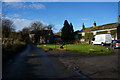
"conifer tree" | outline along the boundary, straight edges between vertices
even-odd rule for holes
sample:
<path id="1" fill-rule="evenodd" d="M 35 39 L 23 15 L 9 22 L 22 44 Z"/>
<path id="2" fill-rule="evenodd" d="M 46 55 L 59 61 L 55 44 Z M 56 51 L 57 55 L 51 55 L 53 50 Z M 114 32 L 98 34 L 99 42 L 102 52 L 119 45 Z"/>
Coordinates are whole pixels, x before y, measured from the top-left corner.
<path id="1" fill-rule="evenodd" d="M 74 32 L 73 26 L 72 23 L 70 23 L 71 31 Z"/>
<path id="2" fill-rule="evenodd" d="M 71 33 L 72 40 L 74 40 L 74 31 L 72 23 L 70 23 Z"/>
<path id="3" fill-rule="evenodd" d="M 67 42 L 72 41 L 74 36 L 73 33 L 74 32 L 72 22 L 70 25 L 66 19 L 64 22 L 64 25 L 62 29 L 61 30 L 61 37 L 64 42 Z"/>

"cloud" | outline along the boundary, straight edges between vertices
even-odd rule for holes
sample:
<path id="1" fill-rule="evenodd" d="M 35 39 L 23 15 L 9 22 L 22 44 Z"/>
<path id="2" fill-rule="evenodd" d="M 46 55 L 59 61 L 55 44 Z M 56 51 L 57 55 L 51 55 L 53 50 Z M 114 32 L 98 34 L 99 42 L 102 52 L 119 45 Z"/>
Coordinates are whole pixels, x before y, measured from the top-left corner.
<path id="1" fill-rule="evenodd" d="M 29 27 L 30 26 L 32 22 L 38 21 L 40 20 L 33 20 L 35 21 L 26 19 L 18 19 L 20 18 L 13 19 L 8 17 L 4 17 L 7 18 L 13 21 L 13 23 L 15 26 L 16 31 L 22 30 L 24 27 Z M 43 23 L 43 25 L 48 25 L 48 24 L 42 21 L 39 21 Z M 3 16 L 2 18 L 4 18 Z"/>
<path id="2" fill-rule="evenodd" d="M 2 12 L 0 12 L 0 17 L 2 17 Z"/>
<path id="3" fill-rule="evenodd" d="M 41 9 L 44 9 L 46 7 L 42 4 L 36 4 L 32 3 L 34 4 L 29 5 L 29 8 Z"/>
<path id="4" fill-rule="evenodd" d="M 35 0 L 36 3 L 36 1 L 41 2 L 60 2 L 62 0 Z"/>
<path id="5" fill-rule="evenodd" d="M 62 24 L 58 24 L 54 26 L 53 29 L 54 30 L 56 30 L 53 32 L 60 32 L 60 31 L 63 26 Z"/>
<path id="6" fill-rule="evenodd" d="M 119 0 L 1 0 L 4 2 L 119 2 Z"/>
<path id="7" fill-rule="evenodd" d="M 5 4 L 7 5 L 5 6 L 11 6 L 13 8 L 17 8 L 18 9 L 23 8 L 27 8 L 40 9 L 44 9 L 45 7 L 46 6 L 40 3 L 36 3 L 32 2 L 29 4 L 25 4 L 25 2 L 14 2 L 16 3 L 12 2 L 13 3 L 9 2 Z"/>
<path id="8" fill-rule="evenodd" d="M 80 20 L 85 21 L 87 21 L 91 19 L 89 18 L 83 18 Z"/>
<path id="9" fill-rule="evenodd" d="M 2 17 L 2 13 L 0 11 L 0 17 Z"/>
<path id="10" fill-rule="evenodd" d="M 31 23 L 38 21 L 40 21 L 42 23 L 43 23 L 44 26 L 48 25 L 48 24 L 42 21 L 38 20 L 31 20 L 25 19 L 13 18 L 15 19 L 8 17 L 3 17 L 1 18 L 6 18 L 11 20 L 12 22 L 13 20 L 13 23 L 15 26 L 16 31 L 22 30 L 24 27 L 28 27 L 32 24 Z"/>
<path id="11" fill-rule="evenodd" d="M 13 14 L 13 17 L 20 17 L 20 15 L 18 14 Z"/>
<path id="12" fill-rule="evenodd" d="M 7 6 L 9 6 L 13 8 L 25 8 L 27 6 L 23 3 L 19 2 L 9 2 L 4 4 Z"/>
<path id="13" fill-rule="evenodd" d="M 5 15 L 7 17 L 14 18 L 18 18 L 22 16 L 19 14 L 14 13 L 16 14 L 9 14 L 9 13 Z M 3 17 L 4 17 L 4 16 L 3 16 Z"/>
<path id="14" fill-rule="evenodd" d="M 64 26 L 60 24 L 59 24 L 54 26 L 59 27 Z"/>
<path id="15" fill-rule="evenodd" d="M 4 2 L 22 2 L 24 0 L 1 0 Z"/>
<path id="16" fill-rule="evenodd" d="M 17 31 L 21 30 L 25 27 L 27 27 L 31 25 L 29 24 L 33 21 L 32 20 L 24 19 L 13 19 L 9 17 L 3 17 L 1 18 L 11 19 L 9 20 L 13 21 L 13 23 L 15 26 L 15 30 Z"/>
<path id="17" fill-rule="evenodd" d="M 33 20 L 23 19 L 12 19 L 12 22 L 13 20 L 15 27 L 16 25 L 16 31 L 22 30 L 25 26 L 26 27 L 30 26 L 30 24 L 32 21 Z"/>
<path id="18" fill-rule="evenodd" d="M 61 0 L 1 0 L 4 2 L 59 2 Z"/>

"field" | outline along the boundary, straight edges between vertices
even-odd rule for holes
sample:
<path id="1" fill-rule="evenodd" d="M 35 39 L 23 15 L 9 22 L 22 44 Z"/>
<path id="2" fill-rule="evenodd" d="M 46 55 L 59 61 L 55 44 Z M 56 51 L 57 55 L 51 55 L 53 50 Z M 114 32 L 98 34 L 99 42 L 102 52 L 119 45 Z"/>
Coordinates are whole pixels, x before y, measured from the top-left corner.
<path id="1" fill-rule="evenodd" d="M 70 51 L 83 53 L 92 54 L 107 54 L 112 53 L 112 49 L 104 47 L 105 46 L 96 45 L 82 44 L 69 44 L 62 46 L 65 48 L 61 49 L 60 46 L 62 45 L 54 44 L 47 44 L 43 45 L 38 45 L 36 46 L 46 50 L 57 50 L 55 49 L 60 50 L 65 50 Z"/>

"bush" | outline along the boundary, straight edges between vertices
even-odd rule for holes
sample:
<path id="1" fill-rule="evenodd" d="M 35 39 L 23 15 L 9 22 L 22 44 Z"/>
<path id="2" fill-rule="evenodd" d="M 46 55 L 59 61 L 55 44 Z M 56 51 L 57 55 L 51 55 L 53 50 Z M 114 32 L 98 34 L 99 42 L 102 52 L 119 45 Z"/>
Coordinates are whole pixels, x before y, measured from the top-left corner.
<path id="1" fill-rule="evenodd" d="M 110 32 L 112 33 L 110 33 L 115 40 L 116 36 L 117 30 L 111 30 Z"/>
<path id="2" fill-rule="evenodd" d="M 97 32 L 96 35 L 101 34 L 107 34 L 109 32 L 107 31 L 100 31 L 102 32 Z"/>
<path id="3" fill-rule="evenodd" d="M 84 34 L 86 35 L 81 37 L 86 40 L 84 41 L 87 42 L 89 45 L 94 37 L 93 33 L 87 32 Z"/>
<path id="4" fill-rule="evenodd" d="M 5 62 L 9 60 L 9 59 L 13 59 L 16 55 L 25 49 L 26 45 L 24 44 L 12 44 L 14 45 L 8 44 L 3 44 L 2 47 L 2 61 Z"/>
<path id="5" fill-rule="evenodd" d="M 75 44 L 81 44 L 81 41 L 80 40 L 76 40 L 72 43 Z"/>

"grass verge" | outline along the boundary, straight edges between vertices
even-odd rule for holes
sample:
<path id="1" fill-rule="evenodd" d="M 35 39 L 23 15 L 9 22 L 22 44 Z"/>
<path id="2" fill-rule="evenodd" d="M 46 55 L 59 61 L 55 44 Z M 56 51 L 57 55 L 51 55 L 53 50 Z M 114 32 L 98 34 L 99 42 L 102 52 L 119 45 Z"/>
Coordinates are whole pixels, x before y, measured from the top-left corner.
<path id="1" fill-rule="evenodd" d="M 103 46 L 97 45 L 81 44 L 70 44 L 64 45 L 64 47 L 65 48 L 61 49 L 60 48 L 61 45 L 55 44 L 57 45 L 53 44 L 47 44 L 43 45 L 38 45 L 36 46 L 46 50 L 57 50 L 55 49 L 60 50 L 64 50 L 77 52 L 91 54 L 108 54 L 113 52 L 113 50 L 109 48 Z"/>
<path id="2" fill-rule="evenodd" d="M 26 45 L 25 43 L 21 43 L 17 44 L 11 44 L 13 45 L 9 44 L 2 45 L 2 62 L 5 63 L 9 60 L 12 59 L 19 53 L 25 49 Z"/>

